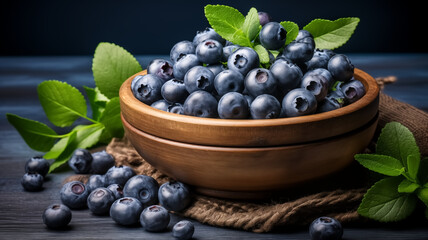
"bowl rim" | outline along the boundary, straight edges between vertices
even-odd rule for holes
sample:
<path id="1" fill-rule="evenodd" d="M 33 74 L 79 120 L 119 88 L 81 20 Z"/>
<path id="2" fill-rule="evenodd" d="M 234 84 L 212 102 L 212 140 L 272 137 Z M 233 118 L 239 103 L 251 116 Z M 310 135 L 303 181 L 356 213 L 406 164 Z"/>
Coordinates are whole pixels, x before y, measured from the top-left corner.
<path id="1" fill-rule="evenodd" d="M 119 92 L 124 94 L 118 94 L 123 101 L 126 96 L 124 95 L 132 95 L 131 99 L 125 99 L 131 103 L 133 108 L 148 115 L 161 119 L 189 124 L 195 124 L 200 125 L 203 118 L 203 125 L 231 127 L 264 127 L 284 125 L 292 125 L 320 121 L 336 117 L 342 115 L 346 115 L 359 110 L 367 106 L 378 98 L 380 89 L 373 77 L 367 73 L 355 67 L 354 72 L 354 78 L 362 82 L 366 90 L 366 92 L 364 96 L 355 102 L 341 108 L 326 112 L 294 117 L 290 117 L 270 119 L 231 119 L 209 118 L 204 118 L 193 116 L 177 114 L 164 111 L 154 108 L 140 101 L 133 96 L 130 86 L 132 81 L 136 76 L 148 74 L 146 69 L 133 75 L 126 80 L 122 85 Z"/>

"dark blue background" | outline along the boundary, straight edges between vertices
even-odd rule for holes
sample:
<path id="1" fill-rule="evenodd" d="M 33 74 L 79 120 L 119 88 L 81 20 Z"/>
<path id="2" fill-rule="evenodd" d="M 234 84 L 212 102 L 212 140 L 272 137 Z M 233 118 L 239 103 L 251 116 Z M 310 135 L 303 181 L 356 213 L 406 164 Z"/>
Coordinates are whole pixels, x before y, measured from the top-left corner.
<path id="1" fill-rule="evenodd" d="M 103 41 L 116 43 L 134 54 L 168 54 L 171 47 L 180 40 L 192 40 L 196 31 L 204 29 L 209 24 L 205 18 L 203 8 L 208 3 L 226 4 L 235 7 L 245 15 L 253 5 L 260 11 L 269 12 L 275 21 L 287 20 L 297 22 L 301 28 L 315 18 L 323 18 L 332 20 L 342 17 L 359 17 L 361 21 L 355 33 L 347 44 L 335 51 L 347 52 L 428 52 L 428 44 L 423 36 L 426 13 L 423 7 L 410 1 L 401 1 L 397 3 L 390 1 L 361 0 L 349 1 L 338 0 L 330 1 L 311 1 L 307 0 L 287 1 L 274 0 L 254 1 L 175 1 L 165 0 L 137 1 L 101 0 L 71 1 L 67 0 L 49 1 L 24 1 L 19 0 L 3 2 L 0 11 L 1 34 L 0 41 L 0 55 L 92 55 L 98 43 Z"/>

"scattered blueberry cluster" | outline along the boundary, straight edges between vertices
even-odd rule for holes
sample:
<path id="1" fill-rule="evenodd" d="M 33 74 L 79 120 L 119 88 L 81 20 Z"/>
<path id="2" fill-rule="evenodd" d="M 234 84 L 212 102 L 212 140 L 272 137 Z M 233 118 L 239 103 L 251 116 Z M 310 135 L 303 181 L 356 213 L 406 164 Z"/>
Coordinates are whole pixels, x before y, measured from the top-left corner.
<path id="1" fill-rule="evenodd" d="M 76 149 L 69 163 L 80 163 L 76 165 L 71 164 L 74 170 L 79 172 L 83 169 L 87 172 L 94 172 L 98 173 L 90 176 L 86 184 L 79 181 L 72 181 L 63 185 L 60 192 L 61 203 L 52 204 L 45 209 L 42 216 L 43 221 L 46 226 L 53 229 L 58 229 L 66 227 L 72 219 L 72 213 L 70 209 L 81 209 L 88 208 L 95 215 L 109 215 L 117 224 L 125 226 L 140 224 L 146 231 L 153 232 L 165 231 L 170 223 L 169 211 L 179 212 L 188 207 L 191 202 L 191 194 L 188 185 L 175 181 L 167 182 L 159 186 L 158 182 L 152 177 L 145 175 L 137 175 L 129 166 L 113 166 L 107 169 L 114 157 L 104 151 L 92 153 L 84 149 Z M 49 169 L 49 162 L 42 157 L 37 156 L 28 160 L 25 166 L 26 173 L 22 179 L 22 185 L 26 191 L 37 191 L 42 189 L 43 180 Z M 341 239 L 343 232 L 340 222 L 333 218 L 327 217 L 321 217 L 314 220 L 310 226 L 309 231 L 312 240 L 335 239 Z M 183 220 L 176 223 L 171 230 L 174 238 L 181 240 L 191 239 L 195 230 L 192 222 Z M 91 166 L 89 171 L 86 166 Z"/>
<path id="2" fill-rule="evenodd" d="M 86 184 L 80 181 L 71 181 L 62 186 L 60 193 L 61 204 L 52 204 L 43 212 L 43 222 L 50 228 L 61 228 L 67 226 L 71 220 L 71 209 L 82 209 L 87 208 L 95 215 L 109 215 L 117 224 L 126 226 L 140 224 L 146 231 L 153 232 L 165 231 L 170 223 L 170 211 L 179 212 L 188 207 L 191 202 L 191 194 L 188 186 L 180 182 L 172 181 L 161 185 L 152 177 L 145 175 L 137 175 L 130 166 L 114 166 L 114 157 L 105 151 L 91 153 L 85 149 L 76 149 L 68 162 L 76 173 L 93 173 L 89 178 Z M 175 238 L 182 240 L 189 239 L 193 236 L 194 230 L 193 222 L 183 220 L 175 224 L 172 231 Z"/>
<path id="3" fill-rule="evenodd" d="M 275 58 L 270 51 L 270 61 L 268 68 L 264 68 L 260 61 L 258 53 L 252 48 L 239 46 L 225 40 L 211 28 L 198 32 L 194 37 L 193 41 L 184 40 L 175 44 L 170 51 L 170 59 L 154 59 L 147 65 L 147 75 L 138 75 L 132 80 L 131 88 L 135 97 L 142 102 L 160 110 L 180 114 L 202 117 L 232 119 L 260 119 L 299 116 L 330 111 L 352 103 L 361 98 L 366 93 L 363 84 L 353 77 L 354 73 L 354 66 L 346 55 L 338 54 L 326 49 L 316 49 L 313 36 L 307 30 L 300 30 L 296 38 L 285 46 L 287 32 L 279 22 L 271 22 L 268 14 L 260 13 L 259 18 L 263 26 L 259 35 L 260 44 L 268 50 L 281 51 Z"/>

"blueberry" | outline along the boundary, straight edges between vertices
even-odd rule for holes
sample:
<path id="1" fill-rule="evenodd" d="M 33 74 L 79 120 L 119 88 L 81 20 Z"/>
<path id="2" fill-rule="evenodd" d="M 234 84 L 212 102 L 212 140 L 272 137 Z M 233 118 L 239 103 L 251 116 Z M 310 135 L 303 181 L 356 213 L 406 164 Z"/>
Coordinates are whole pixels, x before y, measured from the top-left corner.
<path id="1" fill-rule="evenodd" d="M 167 111 L 172 113 L 179 114 L 183 115 L 184 113 L 184 108 L 182 104 L 178 103 L 174 103 L 172 104 L 168 107 Z"/>
<path id="2" fill-rule="evenodd" d="M 276 80 L 270 71 L 270 70 L 262 68 L 255 68 L 249 72 L 245 78 L 245 87 L 251 96 L 256 97 L 259 95 L 264 94 L 272 94 L 272 95 L 276 92 L 277 88 L 277 82 Z"/>
<path id="3" fill-rule="evenodd" d="M 123 189 L 121 185 L 117 184 L 112 184 L 106 187 L 111 191 L 112 191 L 112 192 L 115 197 L 115 199 L 118 199 L 123 197 Z"/>
<path id="4" fill-rule="evenodd" d="M 217 64 L 211 64 L 206 66 L 207 68 L 213 72 L 214 76 L 215 77 L 221 72 L 227 69 L 222 65 L 224 64 L 219 63 Z"/>
<path id="5" fill-rule="evenodd" d="M 91 165 L 92 173 L 99 174 L 105 174 L 109 168 L 113 167 L 115 162 L 115 158 L 104 150 L 100 151 L 99 151 L 92 154 L 92 158 L 93 158 Z"/>
<path id="6" fill-rule="evenodd" d="M 280 116 L 281 112 L 281 105 L 279 101 L 273 96 L 268 94 L 263 94 L 258 96 L 251 102 L 250 109 L 251 117 L 254 119 L 268 119 L 277 118 Z"/>
<path id="7" fill-rule="evenodd" d="M 324 76 L 323 76 L 319 74 L 305 74 L 302 79 L 301 86 L 303 88 L 304 88 L 309 91 L 315 96 L 317 101 L 320 101 L 325 98 L 328 92 L 328 83 Z"/>
<path id="8" fill-rule="evenodd" d="M 82 182 L 78 181 L 72 181 L 63 185 L 60 192 L 60 196 L 62 203 L 72 209 L 81 209 L 87 207 L 87 198 L 89 194 L 89 192 L 85 185 Z"/>
<path id="9" fill-rule="evenodd" d="M 197 56 L 199 61 L 203 63 L 210 64 L 218 63 L 222 58 L 223 54 L 223 45 L 221 45 L 218 41 L 211 39 L 207 39 L 197 45 L 195 52 L 196 56 Z"/>
<path id="10" fill-rule="evenodd" d="M 163 99 L 159 99 L 161 100 L 158 100 L 150 105 L 152 107 L 163 111 L 167 111 L 170 104 L 168 103 L 169 102 Z"/>
<path id="11" fill-rule="evenodd" d="M 287 93 L 284 97 L 282 101 L 282 116 L 288 117 L 292 117 L 306 115 L 311 114 L 315 112 L 317 107 L 317 102 L 315 96 L 309 91 L 303 88 L 296 88 Z"/>
<path id="12" fill-rule="evenodd" d="M 193 67 L 202 65 L 198 58 L 195 54 L 188 54 L 181 56 L 174 64 L 173 68 L 175 80 L 176 79 L 183 80 L 185 75 L 189 69 L 190 70 Z"/>
<path id="13" fill-rule="evenodd" d="M 329 217 L 319 217 L 312 222 L 309 229 L 309 232 L 312 240 L 337 240 L 342 238 L 343 233 L 343 229 L 340 223 L 340 222 L 333 218 Z"/>
<path id="14" fill-rule="evenodd" d="M 243 119 L 248 118 L 249 114 L 249 108 L 248 103 L 246 99 L 241 93 L 235 92 L 228 92 L 222 96 L 218 103 L 218 113 L 220 118 L 225 119 Z"/>
<path id="15" fill-rule="evenodd" d="M 341 81 L 345 82 L 349 81 L 353 77 L 354 71 L 354 65 L 353 65 L 348 57 L 342 54 L 337 54 L 332 57 L 331 58 L 328 63 L 328 69 L 336 81 Z"/>
<path id="16" fill-rule="evenodd" d="M 114 166 L 107 171 L 105 175 L 105 183 L 107 186 L 113 184 L 120 184 L 118 185 L 124 186 L 128 180 L 136 174 L 132 168 L 128 166 L 124 166 L 120 165 L 121 166 Z"/>
<path id="17" fill-rule="evenodd" d="M 214 86 L 216 90 L 218 95 L 222 96 L 227 93 L 230 92 L 238 92 L 242 93 L 244 89 L 244 76 L 240 73 L 236 71 L 228 69 L 221 72 L 215 77 L 214 82 Z"/>
<path id="18" fill-rule="evenodd" d="M 318 104 L 317 108 L 317 112 L 319 113 L 331 111 L 339 108 L 343 106 L 343 102 L 344 102 L 343 98 L 337 98 L 333 96 L 335 92 L 331 92 L 331 93 L 327 95 L 325 99 L 324 99 Z"/>
<path id="19" fill-rule="evenodd" d="M 315 43 L 313 38 L 311 34 L 307 31 L 303 30 L 299 30 L 298 36 L 297 36 L 295 40 L 294 40 L 286 46 L 283 52 L 284 57 L 297 64 L 301 64 L 310 60 L 313 56 L 315 48 Z"/>
<path id="20" fill-rule="evenodd" d="M 211 71 L 207 68 L 203 66 L 195 66 L 190 69 L 186 74 L 184 78 L 184 80 L 185 86 L 188 92 L 191 93 L 198 90 L 205 90 L 203 91 L 211 92 L 214 88 L 214 75 L 212 71 Z"/>
<path id="21" fill-rule="evenodd" d="M 193 223 L 189 221 L 185 220 L 181 220 L 174 225 L 172 231 L 172 235 L 175 239 L 180 240 L 188 240 L 192 239 L 193 234 L 195 229 Z"/>
<path id="22" fill-rule="evenodd" d="M 218 102 L 214 96 L 206 91 L 198 90 L 189 95 L 185 102 L 183 106 L 185 115 L 186 115 L 209 118 L 214 118 L 218 116 L 217 109 Z"/>
<path id="23" fill-rule="evenodd" d="M 312 57 L 309 61 L 305 62 L 307 70 L 312 70 L 318 68 L 320 68 L 327 69 L 329 60 L 330 60 L 330 56 L 328 52 L 323 50 L 317 49 L 316 48 Z"/>
<path id="24" fill-rule="evenodd" d="M 164 207 L 157 205 L 151 205 L 143 210 L 141 213 L 140 218 L 140 223 L 145 230 L 151 232 L 158 232 L 162 231 L 166 229 L 170 221 L 170 217 L 169 213 Z"/>
<path id="25" fill-rule="evenodd" d="M 75 173 L 80 174 L 85 174 L 90 172 L 93 158 L 91 153 L 88 150 L 79 148 L 74 151 L 72 156 L 68 161 L 69 166 L 72 168 Z"/>
<path id="26" fill-rule="evenodd" d="M 185 86 L 184 81 L 176 79 L 172 79 L 164 83 L 161 89 L 161 94 L 163 98 L 167 101 L 171 103 L 183 103 L 189 94 Z"/>
<path id="27" fill-rule="evenodd" d="M 194 37 L 193 42 L 194 46 L 198 46 L 197 45 L 205 40 L 210 39 L 216 40 L 217 41 L 223 45 L 225 45 L 226 41 L 226 40 L 222 38 L 219 34 L 214 31 L 214 29 L 210 28 L 206 28 L 205 30 L 201 31 L 197 31 L 196 35 Z"/>
<path id="28" fill-rule="evenodd" d="M 333 77 L 330 72 L 326 69 L 322 68 L 315 68 L 317 69 L 310 70 L 304 74 L 306 75 L 302 76 L 304 77 L 307 75 L 320 75 L 324 77 L 323 80 L 323 81 L 327 81 L 325 83 L 328 87 L 329 89 L 333 86 L 335 81 L 334 81 Z"/>
<path id="29" fill-rule="evenodd" d="M 108 214 L 111 206 L 116 199 L 112 191 L 104 187 L 101 187 L 94 189 L 89 195 L 87 199 L 87 205 L 90 211 L 95 214 L 98 215 L 103 215 Z"/>
<path id="30" fill-rule="evenodd" d="M 302 72 L 299 67 L 295 64 L 294 64 L 287 60 L 281 59 L 277 59 L 271 66 L 269 70 L 273 76 L 277 81 L 278 86 L 283 94 L 284 94 L 293 89 L 299 86 L 300 86 L 301 80 L 303 76 Z"/>
<path id="31" fill-rule="evenodd" d="M 38 191 L 42 190 L 43 186 L 43 183 L 44 179 L 42 175 L 38 173 L 36 173 L 28 172 L 24 174 L 21 180 L 21 184 L 26 191 L 32 191 L 30 192 Z"/>
<path id="32" fill-rule="evenodd" d="M 89 192 L 90 192 L 95 189 L 100 187 L 104 187 L 105 185 L 105 175 L 104 175 L 95 174 L 90 176 L 86 184 L 86 188 L 87 187 Z"/>
<path id="33" fill-rule="evenodd" d="M 138 75 L 134 77 L 131 83 L 131 90 L 134 89 L 136 84 L 144 75 Z"/>
<path id="34" fill-rule="evenodd" d="M 174 211 L 178 212 L 183 210 L 188 207 L 191 202 L 191 193 L 189 187 L 185 184 L 181 182 L 175 181 L 169 181 L 171 182 L 166 182 L 160 186 L 158 193 L 159 199 L 159 203 L 165 208 L 170 211 Z"/>
<path id="35" fill-rule="evenodd" d="M 113 220 L 118 224 L 127 226 L 132 225 L 136 225 L 139 221 L 140 215 L 144 208 L 138 199 L 130 197 L 123 197 L 125 198 L 120 198 L 118 199 L 111 205 L 110 210 L 110 215 Z"/>
<path id="36" fill-rule="evenodd" d="M 254 99 L 253 97 L 247 94 L 243 94 L 243 95 L 246 99 L 249 107 L 250 106 L 251 106 L 252 103 Z"/>
<path id="37" fill-rule="evenodd" d="M 271 22 L 271 17 L 268 13 L 264 12 L 258 12 L 258 16 L 259 20 L 261 26 L 263 26 L 270 22 Z"/>
<path id="38" fill-rule="evenodd" d="M 186 40 L 182 40 L 184 41 L 177 42 L 172 48 L 170 52 L 170 56 L 171 60 L 175 63 L 176 62 L 178 58 L 182 57 L 183 55 L 190 54 L 194 54 L 195 52 L 195 47 L 192 42 Z"/>
<path id="39" fill-rule="evenodd" d="M 286 41 L 287 32 L 281 24 L 277 22 L 269 22 L 264 25 L 260 31 L 259 35 L 259 39 L 262 46 L 269 50 L 275 50 L 279 49 L 284 46 L 284 45 Z"/>
<path id="40" fill-rule="evenodd" d="M 44 177 L 45 177 L 49 170 L 50 166 L 49 162 L 41 156 L 36 156 L 34 157 L 33 157 L 28 160 L 27 161 L 25 165 L 25 172 L 27 173 L 29 172 L 38 173 Z"/>
<path id="41" fill-rule="evenodd" d="M 173 78 L 173 65 L 170 61 L 163 59 L 154 59 L 148 64 L 147 68 L 147 72 L 148 74 L 152 74 L 158 77 L 164 81 L 166 81 L 172 78 Z"/>
<path id="42" fill-rule="evenodd" d="M 132 197 L 138 199 L 142 203 L 143 207 L 149 206 L 154 204 L 158 202 L 158 195 L 159 185 L 157 181 L 153 178 L 149 176 L 145 175 L 135 175 L 127 181 L 123 188 L 123 192 L 125 197 Z"/>
<path id="43" fill-rule="evenodd" d="M 234 70 L 239 72 L 244 76 L 251 70 L 260 66 L 260 60 L 258 55 L 256 51 L 251 48 L 247 47 L 241 47 L 235 51 L 230 55 L 228 60 L 227 63 L 228 69 Z"/>
<path id="44" fill-rule="evenodd" d="M 161 88 L 164 82 L 162 79 L 153 74 L 148 74 L 138 79 L 138 81 L 134 84 L 134 88 L 132 88 L 133 95 L 139 100 L 144 103 L 148 105 L 150 105 L 156 101 L 161 99 L 162 98 L 161 93 Z"/>
<path id="45" fill-rule="evenodd" d="M 231 45 L 223 47 L 223 55 L 221 61 L 223 62 L 227 62 L 229 57 L 232 53 L 238 49 L 239 49 L 239 46 L 237 45 Z"/>
<path id="46" fill-rule="evenodd" d="M 294 40 L 295 41 L 300 42 L 307 38 L 312 38 L 313 40 L 313 36 L 309 31 L 302 29 L 300 30 L 299 30 L 298 34 Z"/>
<path id="47" fill-rule="evenodd" d="M 350 104 L 358 100 L 365 94 L 365 90 L 364 85 L 358 80 L 354 79 L 347 82 L 340 86 L 340 91 L 343 93 L 345 102 L 346 104 Z"/>
<path id="48" fill-rule="evenodd" d="M 72 218 L 72 214 L 69 208 L 66 206 L 62 204 L 53 204 L 51 205 L 45 209 L 42 215 L 43 223 L 49 228 L 54 229 L 58 229 L 66 227 L 70 222 Z"/>

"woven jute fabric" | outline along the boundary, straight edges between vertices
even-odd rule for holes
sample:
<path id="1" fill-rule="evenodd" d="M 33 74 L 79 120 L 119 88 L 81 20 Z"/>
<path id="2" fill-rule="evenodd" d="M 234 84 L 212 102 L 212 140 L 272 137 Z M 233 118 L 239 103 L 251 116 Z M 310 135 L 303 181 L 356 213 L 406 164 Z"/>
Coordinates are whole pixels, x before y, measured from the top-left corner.
<path id="1" fill-rule="evenodd" d="M 278 229 L 306 226 L 314 219 L 320 216 L 331 216 L 341 221 L 344 225 L 356 223 L 360 224 L 369 221 L 358 215 L 356 210 L 368 188 L 374 182 L 370 178 L 371 174 L 357 163 L 352 163 L 349 167 L 336 174 L 320 180 L 275 194 L 267 200 L 257 201 L 249 201 L 222 199 L 194 194 L 192 203 L 187 209 L 180 213 L 182 216 L 194 219 L 202 223 L 220 227 L 232 228 L 256 232 L 268 232 Z M 422 156 L 428 155 L 428 114 L 410 105 L 397 100 L 385 94 L 380 93 L 379 122 L 377 132 L 366 151 L 371 153 L 379 131 L 387 122 L 397 121 L 409 128 L 413 133 L 420 148 Z M 126 138 L 120 139 L 114 139 L 108 144 L 106 151 L 115 157 L 117 165 L 121 164 L 133 167 L 137 174 L 143 174 L 151 176 L 161 184 L 172 179 L 154 168 L 140 156 Z"/>

